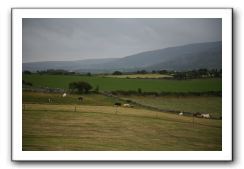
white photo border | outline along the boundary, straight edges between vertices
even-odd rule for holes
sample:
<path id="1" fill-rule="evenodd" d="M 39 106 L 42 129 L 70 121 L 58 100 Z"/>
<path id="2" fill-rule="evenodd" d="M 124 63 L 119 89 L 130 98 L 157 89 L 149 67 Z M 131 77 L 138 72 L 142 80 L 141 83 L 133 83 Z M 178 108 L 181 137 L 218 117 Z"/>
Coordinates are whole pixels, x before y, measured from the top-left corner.
<path id="1" fill-rule="evenodd" d="M 232 23 L 233 8 L 203 9 L 205 8 L 139 8 L 69 8 L 65 9 L 61 8 L 13 8 L 11 12 L 12 16 L 12 23 L 11 27 L 12 31 L 11 54 L 12 60 L 12 154 L 12 160 L 15 161 L 232 161 L 233 155 L 233 138 L 232 115 L 233 111 L 232 106 L 232 99 L 233 95 L 232 84 Z M 22 18 L 222 18 L 222 102 L 222 151 L 22 151 Z"/>

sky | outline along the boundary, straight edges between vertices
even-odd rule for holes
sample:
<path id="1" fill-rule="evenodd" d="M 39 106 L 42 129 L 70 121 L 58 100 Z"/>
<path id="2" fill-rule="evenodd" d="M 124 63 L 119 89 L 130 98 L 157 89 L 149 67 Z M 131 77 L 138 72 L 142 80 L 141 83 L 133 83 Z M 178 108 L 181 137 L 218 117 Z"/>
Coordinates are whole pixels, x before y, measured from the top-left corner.
<path id="1" fill-rule="evenodd" d="M 142 52 L 176 46 L 184 45 L 194 43 L 221 41 L 222 39 L 222 20 L 219 18 L 167 18 L 135 19 L 132 18 L 128 19 L 96 19 L 80 18 L 75 19 L 71 18 L 24 18 L 22 21 L 22 50 L 23 62 L 54 61 L 63 61 L 89 59 L 100 58 L 119 58 Z"/>

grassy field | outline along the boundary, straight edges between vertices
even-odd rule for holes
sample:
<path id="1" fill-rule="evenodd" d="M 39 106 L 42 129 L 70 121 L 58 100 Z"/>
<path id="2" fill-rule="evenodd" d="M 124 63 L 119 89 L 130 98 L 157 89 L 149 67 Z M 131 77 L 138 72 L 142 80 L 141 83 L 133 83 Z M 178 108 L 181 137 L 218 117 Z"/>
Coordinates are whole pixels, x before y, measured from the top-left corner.
<path id="1" fill-rule="evenodd" d="M 143 78 L 147 79 L 150 78 L 148 79 L 161 78 L 171 78 L 173 77 L 169 75 L 157 74 L 151 74 L 147 73 L 149 74 L 136 74 L 120 75 L 108 75 L 104 77 L 119 78 Z"/>
<path id="2" fill-rule="evenodd" d="M 82 151 L 95 150 L 150 150 L 161 151 L 172 150 L 177 151 L 202 150 L 214 150 L 218 151 L 222 149 L 221 140 L 222 120 L 213 120 L 198 118 L 194 118 L 194 126 L 192 117 L 180 116 L 166 112 L 164 113 L 146 109 L 142 107 L 136 106 L 132 108 L 116 107 L 112 105 L 119 100 L 114 98 L 96 94 L 83 95 L 84 100 L 80 103 L 77 98 L 81 95 L 68 95 L 64 98 L 59 94 L 28 92 L 23 92 L 23 112 L 22 116 L 23 124 L 23 150 L 30 151 L 41 150 L 45 151 L 66 150 L 78 150 Z M 147 96 L 143 98 L 148 101 L 157 100 Z M 48 98 L 52 98 L 52 103 L 48 103 Z M 197 102 L 197 98 L 191 100 Z"/>
<path id="3" fill-rule="evenodd" d="M 114 106 L 78 106 L 74 112 L 74 105 L 56 105 L 34 104 L 27 104 L 23 113 L 23 150 L 30 151 L 41 150 L 45 151 L 54 150 L 78 150 L 82 151 L 95 150 L 129 150 L 142 150 L 169 151 L 200 150 L 204 151 L 214 150 L 218 151 L 222 149 L 221 142 L 221 121 L 217 120 L 195 119 L 195 124 L 193 127 L 192 118 L 173 115 L 174 114 L 162 113 L 148 110 L 132 108 L 118 108 L 117 114 Z"/>
<path id="4" fill-rule="evenodd" d="M 134 102 L 145 105 L 162 109 L 167 110 L 175 110 L 189 112 L 195 112 L 210 113 L 211 116 L 214 117 L 218 118 L 222 116 L 222 98 L 220 97 L 207 96 L 195 97 L 168 97 L 142 96 L 128 96 L 124 99 L 135 101 Z"/>
<path id="5" fill-rule="evenodd" d="M 182 80 L 174 80 L 152 79 L 134 79 L 118 78 L 114 78 L 94 76 L 88 77 L 90 76 L 82 76 L 60 75 L 42 75 L 34 74 L 32 75 L 23 75 L 23 80 L 27 81 L 32 83 L 34 87 L 46 87 L 59 88 L 63 88 L 67 89 L 70 82 L 81 81 L 85 81 L 91 84 L 94 87 L 99 86 L 100 91 L 128 90 L 135 90 L 137 91 L 139 87 L 144 91 L 153 92 L 151 91 L 160 92 L 195 92 L 218 91 L 222 91 L 222 83 L 221 79 L 204 79 Z"/>
<path id="6" fill-rule="evenodd" d="M 102 96 L 104 95 L 94 94 L 83 95 L 82 94 L 83 100 L 82 102 L 78 100 L 78 96 L 79 98 L 81 95 L 75 94 L 69 95 L 71 94 L 67 94 L 67 97 L 63 98 L 62 95 L 63 94 L 55 93 L 49 93 L 31 92 L 23 92 L 23 96 L 22 97 L 23 103 L 36 104 L 34 103 L 40 104 L 61 104 L 80 105 L 93 105 L 100 106 L 98 105 L 105 106 L 113 106 L 116 101 L 116 100 L 110 97 Z M 53 101 L 50 103 L 48 101 L 49 98 Z"/>

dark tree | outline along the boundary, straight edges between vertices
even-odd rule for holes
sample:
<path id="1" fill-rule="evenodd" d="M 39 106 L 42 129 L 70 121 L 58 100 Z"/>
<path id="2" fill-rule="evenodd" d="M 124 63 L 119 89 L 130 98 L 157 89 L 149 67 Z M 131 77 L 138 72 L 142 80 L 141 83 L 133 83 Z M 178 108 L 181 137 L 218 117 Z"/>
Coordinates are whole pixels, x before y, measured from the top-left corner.
<path id="1" fill-rule="evenodd" d="M 26 70 L 23 72 L 25 75 L 30 75 L 32 73 L 30 71 Z"/>
<path id="2" fill-rule="evenodd" d="M 118 71 L 116 71 L 112 73 L 114 74 L 112 75 L 122 75 L 122 72 Z"/>
<path id="3" fill-rule="evenodd" d="M 141 94 L 142 92 L 141 88 L 138 88 L 138 93 Z"/>
<path id="4" fill-rule="evenodd" d="M 135 73 L 139 74 L 147 74 L 147 71 L 145 70 L 140 70 Z"/>
<path id="5" fill-rule="evenodd" d="M 22 80 L 22 84 L 25 86 L 32 86 L 32 83 L 28 82 L 24 80 Z"/>
<path id="6" fill-rule="evenodd" d="M 166 70 L 159 70 L 159 72 L 158 70 L 159 74 L 167 74 L 169 72 Z"/>
<path id="7" fill-rule="evenodd" d="M 97 85 L 95 89 L 95 92 L 98 93 L 99 93 L 99 85 Z"/>
<path id="8" fill-rule="evenodd" d="M 92 87 L 89 83 L 82 81 L 78 81 L 80 82 L 73 82 L 69 84 L 69 89 L 71 89 L 71 91 L 77 90 L 79 93 L 88 93 L 92 88 Z"/>

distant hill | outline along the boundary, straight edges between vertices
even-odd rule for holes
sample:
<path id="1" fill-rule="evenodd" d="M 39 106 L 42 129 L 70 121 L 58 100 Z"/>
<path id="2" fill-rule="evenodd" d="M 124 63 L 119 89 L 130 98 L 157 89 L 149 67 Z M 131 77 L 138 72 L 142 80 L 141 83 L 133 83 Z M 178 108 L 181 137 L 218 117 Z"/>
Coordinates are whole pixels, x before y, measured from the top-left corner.
<path id="1" fill-rule="evenodd" d="M 221 69 L 222 65 L 222 42 L 208 42 L 204 43 L 199 43 L 161 49 L 158 50 L 148 51 L 116 59 L 111 58 L 107 59 L 94 59 L 75 61 L 61 61 L 43 62 L 27 63 L 23 63 L 23 70 L 27 70 L 34 71 L 38 70 L 55 69 L 63 69 L 72 71 L 83 72 L 110 72 L 115 70 L 126 71 L 134 71 L 144 69 L 149 71 L 154 70 L 163 70 L 161 69 L 170 70 L 188 70 L 204 68 L 212 69 L 213 68 L 217 69 Z"/>
<path id="2" fill-rule="evenodd" d="M 96 68 L 97 65 L 99 65 L 117 60 L 118 59 L 112 58 L 106 58 L 104 59 L 90 59 L 71 61 L 51 61 L 39 62 L 35 62 L 23 63 L 23 70 L 36 71 L 40 70 L 55 69 L 61 69 L 69 71 L 75 71 L 79 69 L 86 70 L 86 69 L 89 70 L 95 68 Z"/>

